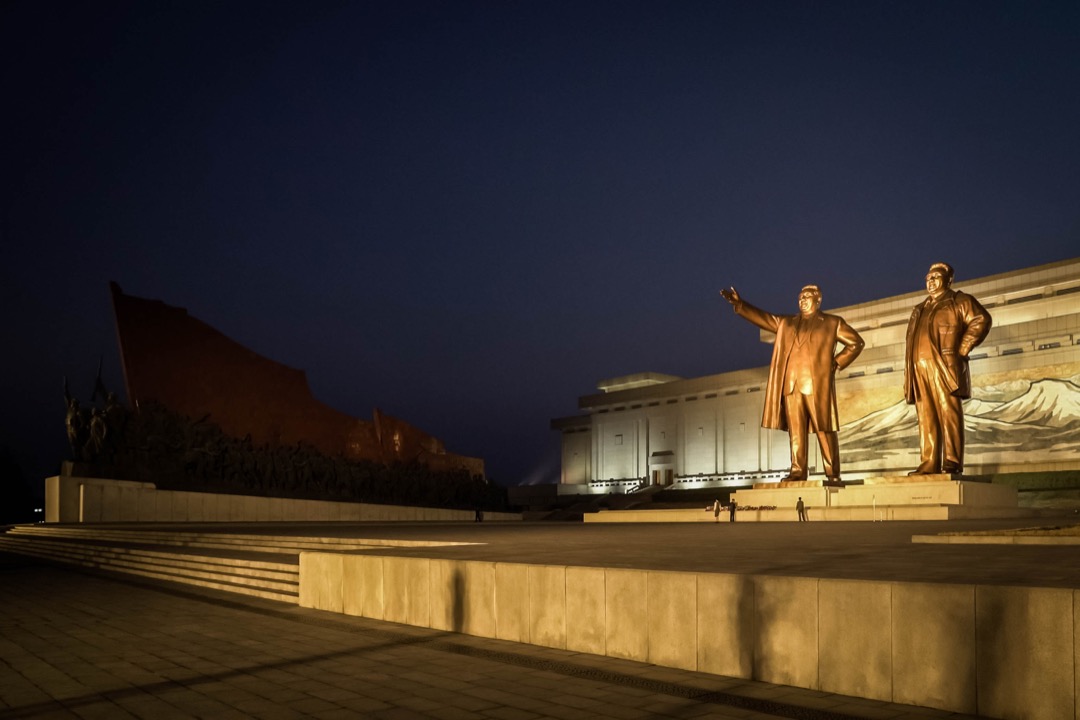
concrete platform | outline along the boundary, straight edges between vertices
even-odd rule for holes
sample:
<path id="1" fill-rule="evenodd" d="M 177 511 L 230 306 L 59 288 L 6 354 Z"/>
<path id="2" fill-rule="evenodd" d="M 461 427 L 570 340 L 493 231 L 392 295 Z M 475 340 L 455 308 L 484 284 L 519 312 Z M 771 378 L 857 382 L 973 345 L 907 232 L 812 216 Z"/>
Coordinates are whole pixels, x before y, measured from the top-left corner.
<path id="1" fill-rule="evenodd" d="M 790 573 L 749 574 L 709 571 L 681 571 L 668 566 L 638 569 L 614 561 L 595 568 L 565 563 L 475 560 L 412 554 L 348 555 L 304 552 L 300 560 L 300 605 L 454 632 L 634 660 L 661 666 L 765 681 L 816 690 L 1002 718 L 1073 718 L 1078 714 L 1077 693 L 1080 590 L 1070 587 L 1000 585 L 958 582 L 959 569 L 950 563 L 948 582 L 913 582 L 893 574 L 870 579 L 843 579 Z M 811 525 L 856 528 L 856 523 L 683 525 L 686 530 L 711 531 L 720 541 L 726 532 L 747 527 L 759 538 L 782 534 L 790 544 L 775 551 L 774 562 L 790 562 L 803 553 L 817 554 Z M 1026 563 L 1080 562 L 1080 545 L 1028 550 Z M 965 546 L 971 562 L 985 566 L 1010 555 L 1019 560 L 1021 546 Z M 662 525 L 627 525 L 647 542 L 660 543 Z M 721 558 L 754 553 L 752 542 L 732 542 Z M 870 536 L 877 527 L 910 525 L 905 523 L 870 523 L 859 527 Z M 848 532 L 848 559 L 863 539 Z M 905 548 L 932 547 L 939 551 L 955 547 L 914 545 L 908 534 Z M 907 552 L 931 563 L 935 553 Z M 884 553 L 866 552 L 867 561 L 879 560 Z"/>
<path id="2" fill-rule="evenodd" d="M 913 537 L 947 533 L 1004 530 L 1042 525 L 1080 524 L 1080 512 L 1059 512 L 1034 521 L 1025 518 L 833 523 L 816 521 L 812 514 L 810 523 L 742 523 L 715 523 L 633 525 L 562 523 L 301 523 L 109 524 L 65 527 L 113 531 L 168 530 L 238 536 L 343 538 L 359 547 L 375 545 L 380 555 L 609 567 L 876 580 L 895 579 L 922 582 L 1023 585 L 1080 589 L 1080 557 L 1072 547 L 982 548 L 969 545 L 913 545 Z"/>
<path id="3" fill-rule="evenodd" d="M 834 693 L 1006 718 L 1071 717 L 1076 714 L 1076 624 L 1072 608 L 1080 603 L 1080 546 L 1059 547 L 915 544 L 912 537 L 942 531 L 993 530 L 1023 526 L 1020 521 L 950 521 L 946 522 L 591 525 L 369 525 L 345 524 L 273 526 L 276 538 L 284 536 L 346 538 L 361 546 L 387 544 L 375 551 L 303 552 L 300 564 L 300 604 L 345 614 L 648 664 Z M 230 535 L 264 543 L 267 525 L 230 527 Z"/>
<path id="4" fill-rule="evenodd" d="M 967 716 L 758 682 L 664 668 L 636 662 L 378 622 L 207 591 L 182 590 L 168 584 L 88 575 L 16 556 L 0 554 L 0 717 L 73 719 L 290 718 L 407 720 L 417 718 L 600 719 L 691 718 L 726 720 L 764 718 L 936 720 L 965 720 Z"/>

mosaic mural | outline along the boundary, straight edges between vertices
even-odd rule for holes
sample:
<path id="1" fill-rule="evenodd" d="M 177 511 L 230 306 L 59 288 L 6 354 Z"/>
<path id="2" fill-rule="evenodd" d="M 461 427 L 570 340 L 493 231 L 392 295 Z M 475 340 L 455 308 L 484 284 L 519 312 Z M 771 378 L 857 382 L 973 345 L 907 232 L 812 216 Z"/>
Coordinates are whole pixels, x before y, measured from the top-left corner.
<path id="1" fill-rule="evenodd" d="M 1023 462 L 1059 462 L 1080 460 L 1080 371 L 1067 377 L 1006 378 L 997 383 L 973 386 L 973 397 L 964 403 L 966 438 L 966 464 L 981 466 L 988 471 L 996 465 Z M 853 470 L 886 467 L 915 467 L 919 462 L 918 427 L 915 406 L 906 404 L 902 398 L 892 404 L 843 425 L 839 433 L 845 466 Z"/>

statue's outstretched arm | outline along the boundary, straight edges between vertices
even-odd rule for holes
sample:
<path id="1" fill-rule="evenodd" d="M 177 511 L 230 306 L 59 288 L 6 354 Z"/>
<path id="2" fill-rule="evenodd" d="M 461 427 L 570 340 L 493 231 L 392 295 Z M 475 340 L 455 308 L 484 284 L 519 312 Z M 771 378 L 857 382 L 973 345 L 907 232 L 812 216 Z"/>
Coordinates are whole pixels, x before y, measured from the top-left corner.
<path id="1" fill-rule="evenodd" d="M 757 326 L 767 331 L 775 333 L 779 327 L 780 317 L 762 310 L 743 300 L 735 288 L 721 289 L 720 294 L 730 303 L 737 314 Z"/>

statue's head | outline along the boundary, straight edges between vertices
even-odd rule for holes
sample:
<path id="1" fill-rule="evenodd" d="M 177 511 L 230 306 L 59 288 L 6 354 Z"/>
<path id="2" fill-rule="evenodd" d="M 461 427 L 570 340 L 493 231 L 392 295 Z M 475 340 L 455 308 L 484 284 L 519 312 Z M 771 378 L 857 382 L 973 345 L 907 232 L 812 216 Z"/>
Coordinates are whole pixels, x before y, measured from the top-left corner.
<path id="1" fill-rule="evenodd" d="M 954 274 L 954 270 L 949 264 L 942 262 L 938 262 L 931 265 L 926 277 L 926 285 L 928 293 L 934 298 L 937 298 L 950 288 Z"/>
<path id="2" fill-rule="evenodd" d="M 802 288 L 799 295 L 798 302 L 800 313 L 804 315 L 811 315 L 819 310 L 821 303 L 821 295 L 820 290 L 817 285 L 807 285 Z"/>

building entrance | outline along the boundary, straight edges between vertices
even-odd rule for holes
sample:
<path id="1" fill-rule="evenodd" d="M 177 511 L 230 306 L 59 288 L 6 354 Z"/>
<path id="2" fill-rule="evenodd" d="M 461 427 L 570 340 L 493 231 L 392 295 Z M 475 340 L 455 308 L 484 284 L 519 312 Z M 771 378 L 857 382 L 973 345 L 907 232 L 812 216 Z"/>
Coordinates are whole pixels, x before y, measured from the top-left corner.
<path id="1" fill-rule="evenodd" d="M 666 486 L 673 484 L 674 480 L 674 453 L 670 451 L 653 452 L 649 459 L 650 480 L 649 485 Z"/>
<path id="2" fill-rule="evenodd" d="M 656 470 L 655 468 L 652 472 L 651 485 L 667 486 L 673 484 L 674 471 L 671 469 Z"/>

